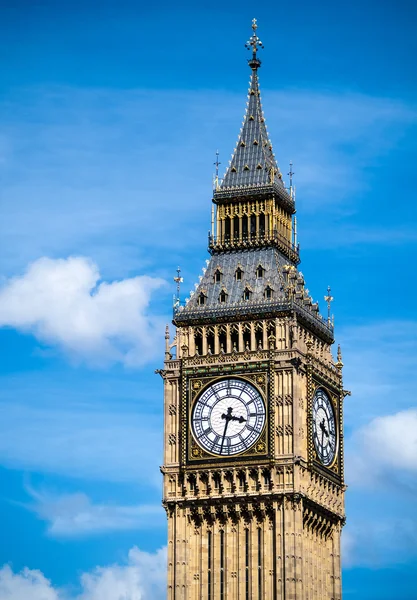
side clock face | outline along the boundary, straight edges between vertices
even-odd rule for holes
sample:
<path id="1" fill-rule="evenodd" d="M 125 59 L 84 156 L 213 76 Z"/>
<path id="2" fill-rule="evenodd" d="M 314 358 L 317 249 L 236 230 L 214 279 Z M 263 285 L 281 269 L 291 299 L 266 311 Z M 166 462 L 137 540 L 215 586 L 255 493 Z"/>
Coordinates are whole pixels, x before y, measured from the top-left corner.
<path id="1" fill-rule="evenodd" d="M 230 456 L 240 454 L 252 446 L 259 438 L 263 430 L 266 418 L 265 404 L 259 391 L 251 384 L 243 380 L 231 378 L 216 382 L 206 388 L 196 401 L 192 409 L 191 424 L 194 437 L 200 446 L 209 453 L 221 456 Z"/>
<path id="2" fill-rule="evenodd" d="M 313 399 L 313 438 L 316 451 L 321 463 L 325 466 L 329 466 L 334 460 L 336 453 L 336 441 L 337 443 L 335 416 L 332 404 L 326 392 L 322 389 L 317 389 Z"/>

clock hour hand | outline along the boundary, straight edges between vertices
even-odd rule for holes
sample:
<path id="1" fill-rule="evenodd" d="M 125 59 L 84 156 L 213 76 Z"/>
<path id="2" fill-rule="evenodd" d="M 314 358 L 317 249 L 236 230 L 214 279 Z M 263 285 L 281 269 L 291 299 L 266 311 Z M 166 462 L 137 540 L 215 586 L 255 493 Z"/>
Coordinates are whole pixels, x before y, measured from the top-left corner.
<path id="1" fill-rule="evenodd" d="M 237 421 L 240 423 L 242 423 L 246 421 L 246 419 L 242 416 L 239 417 L 235 416 L 231 416 L 230 420 Z"/>

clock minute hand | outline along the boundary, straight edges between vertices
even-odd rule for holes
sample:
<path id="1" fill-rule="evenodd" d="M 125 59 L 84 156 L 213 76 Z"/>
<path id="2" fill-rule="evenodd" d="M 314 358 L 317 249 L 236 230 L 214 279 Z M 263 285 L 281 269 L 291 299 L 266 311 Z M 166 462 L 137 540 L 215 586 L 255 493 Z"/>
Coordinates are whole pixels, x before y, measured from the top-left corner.
<path id="1" fill-rule="evenodd" d="M 225 425 L 221 444 L 220 449 L 220 454 L 222 454 L 223 447 L 227 429 L 229 422 L 234 418 L 231 413 L 233 409 L 230 406 L 227 410 L 227 414 L 223 413 L 220 417 L 225 420 Z"/>

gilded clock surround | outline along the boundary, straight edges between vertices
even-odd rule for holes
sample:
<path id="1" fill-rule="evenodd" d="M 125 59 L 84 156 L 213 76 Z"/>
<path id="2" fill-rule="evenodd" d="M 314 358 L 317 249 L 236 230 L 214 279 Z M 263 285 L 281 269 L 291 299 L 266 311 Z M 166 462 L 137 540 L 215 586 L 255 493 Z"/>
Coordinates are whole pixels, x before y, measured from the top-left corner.
<path id="1" fill-rule="evenodd" d="M 192 463 L 198 462 L 203 463 L 212 460 L 217 460 L 236 462 L 242 460 L 242 458 L 254 458 L 258 459 L 268 455 L 268 441 L 269 437 L 268 428 L 268 406 L 267 379 L 268 375 L 265 371 L 252 374 L 243 375 L 231 375 L 227 376 L 250 382 L 261 394 L 265 404 L 266 418 L 262 432 L 257 441 L 246 450 L 234 456 L 220 456 L 209 452 L 202 449 L 194 437 L 191 424 L 191 418 L 193 407 L 195 402 L 205 390 L 212 384 L 225 379 L 224 374 L 222 377 L 192 378 L 188 378 L 188 392 L 190 400 L 188 404 L 188 437 L 187 441 L 188 451 L 188 461 Z"/>
<path id="2" fill-rule="evenodd" d="M 168 559 L 167 600 L 341 600 L 340 536 L 344 521 L 343 401 L 348 392 L 343 388 L 341 347 L 335 361 L 330 350 L 335 338 L 330 313 L 323 318 L 305 286 L 304 275 L 298 270 L 299 250 L 296 237 L 295 204 L 290 167 L 290 187 L 286 189 L 272 150 L 260 100 L 257 51 L 262 47 L 253 22 L 253 34 L 249 41 L 251 78 L 244 123 L 229 166 L 222 181 L 216 173 L 209 251 L 211 255 L 195 290 L 183 305 L 178 291 L 174 306 L 174 338 L 167 327 L 164 368 L 158 371 L 164 382 L 164 425 L 163 500 L 168 522 Z M 261 436 L 253 447 L 236 456 L 211 455 L 194 441 L 190 419 L 194 402 L 208 385 L 228 377 L 247 381 L 259 390 L 265 402 L 266 423 Z M 333 406 L 337 428 L 338 447 L 334 462 L 327 467 L 319 461 L 312 438 L 312 404 L 316 388 L 324 388 Z M 324 299 L 330 307 L 330 289 Z"/>

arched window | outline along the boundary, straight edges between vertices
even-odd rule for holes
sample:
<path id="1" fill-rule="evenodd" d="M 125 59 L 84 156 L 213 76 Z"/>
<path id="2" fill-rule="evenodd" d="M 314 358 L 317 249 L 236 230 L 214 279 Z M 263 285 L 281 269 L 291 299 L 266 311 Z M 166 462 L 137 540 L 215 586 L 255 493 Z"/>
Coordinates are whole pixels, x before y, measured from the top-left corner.
<path id="1" fill-rule="evenodd" d="M 265 299 L 271 299 L 273 296 L 273 291 L 272 289 L 268 284 L 265 289 L 264 294 Z"/>
<path id="2" fill-rule="evenodd" d="M 227 331 L 225 327 L 223 326 L 222 326 L 219 331 L 219 344 L 220 352 L 226 352 L 227 346 L 227 334 L 226 336 Z"/>
<path id="3" fill-rule="evenodd" d="M 257 322 L 255 326 L 255 334 L 256 348 L 259 349 L 263 349 L 263 327 L 262 323 Z"/>
<path id="4" fill-rule="evenodd" d="M 202 292 L 201 292 L 198 297 L 197 301 L 200 306 L 201 306 L 205 305 L 206 301 L 206 297 L 204 293 Z"/>
<path id="5" fill-rule="evenodd" d="M 256 270 L 256 277 L 258 278 L 262 278 L 264 276 L 265 270 L 262 266 L 263 265 L 258 265 L 257 269 Z"/>
<path id="6" fill-rule="evenodd" d="M 217 268 L 214 274 L 214 282 L 217 283 L 221 282 L 222 278 L 222 273 L 220 269 L 218 268 Z"/>
<path id="7" fill-rule="evenodd" d="M 220 293 L 219 298 L 219 302 L 221 303 L 225 303 L 227 300 L 227 294 L 225 290 L 222 290 Z"/>
<path id="8" fill-rule="evenodd" d="M 207 343 L 207 353 L 209 354 L 213 354 L 214 352 L 214 340 L 215 340 L 214 336 L 214 332 L 213 328 L 209 327 L 207 331 L 206 339 Z"/>
<path id="9" fill-rule="evenodd" d="M 265 233 L 265 215 L 263 214 L 261 214 L 259 218 L 259 234 L 261 238 L 264 237 Z"/>
<path id="10" fill-rule="evenodd" d="M 237 216 L 235 216 L 233 221 L 234 235 L 234 240 L 237 241 L 239 240 L 239 217 Z"/>
<path id="11" fill-rule="evenodd" d="M 243 341 L 245 350 L 247 349 L 251 350 L 251 332 L 250 325 L 246 324 L 243 328 Z"/>
<path id="12" fill-rule="evenodd" d="M 195 351 L 196 355 L 202 355 L 202 333 L 200 329 L 196 329 L 194 337 L 195 341 Z"/>
<path id="13" fill-rule="evenodd" d="M 243 240 L 246 240 L 248 236 L 248 218 L 245 214 L 242 218 L 242 236 Z"/>
<path id="14" fill-rule="evenodd" d="M 235 272 L 235 277 L 236 281 L 241 281 L 242 279 L 243 274 L 243 270 L 239 267 L 238 266 Z"/>
<path id="15" fill-rule="evenodd" d="M 225 225 L 225 240 L 226 242 L 230 241 L 230 218 L 228 217 L 227 216 L 224 223 Z"/>
<path id="16" fill-rule="evenodd" d="M 255 237 L 256 235 L 256 217 L 255 215 L 251 215 L 250 220 L 250 232 L 251 238 Z"/>
<path id="17" fill-rule="evenodd" d="M 251 299 L 251 294 L 252 294 L 251 290 L 247 287 L 245 287 L 245 289 L 243 293 L 243 300 L 248 301 Z"/>
<path id="18" fill-rule="evenodd" d="M 231 330 L 231 342 L 232 350 L 238 351 L 239 349 L 239 341 L 238 328 L 236 325 L 232 325 Z"/>

